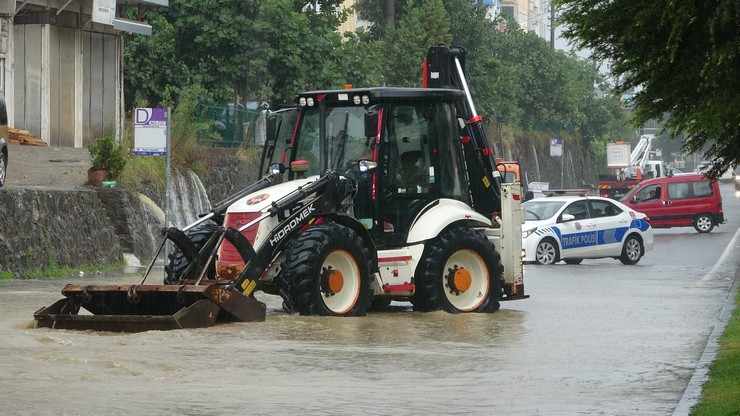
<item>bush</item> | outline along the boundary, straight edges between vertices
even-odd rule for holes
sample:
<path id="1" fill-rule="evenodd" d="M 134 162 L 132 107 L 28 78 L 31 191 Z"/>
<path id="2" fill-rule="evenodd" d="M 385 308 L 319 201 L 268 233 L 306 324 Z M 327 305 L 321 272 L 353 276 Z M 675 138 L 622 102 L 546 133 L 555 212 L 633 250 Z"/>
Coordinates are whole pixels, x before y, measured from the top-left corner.
<path id="1" fill-rule="evenodd" d="M 126 166 L 127 160 L 123 148 L 118 145 L 112 136 L 105 136 L 97 139 L 87 147 L 92 161 L 92 169 L 103 169 L 107 170 L 107 179 L 112 180 L 116 180 Z"/>

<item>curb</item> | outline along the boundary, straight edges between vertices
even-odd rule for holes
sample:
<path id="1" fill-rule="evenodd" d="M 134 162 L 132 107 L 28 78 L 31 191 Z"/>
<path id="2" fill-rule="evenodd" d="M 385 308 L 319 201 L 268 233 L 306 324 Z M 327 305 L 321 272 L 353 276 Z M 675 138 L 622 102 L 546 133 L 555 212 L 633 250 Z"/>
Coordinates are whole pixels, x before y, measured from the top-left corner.
<path id="1" fill-rule="evenodd" d="M 704 351 L 697 364 L 693 374 L 680 400 L 672 414 L 674 416 L 686 416 L 690 414 L 691 408 L 697 404 L 701 396 L 703 384 L 708 380 L 708 374 L 709 368 L 716 357 L 719 348 L 718 341 L 731 317 L 731 315 L 736 306 L 735 299 L 740 283 L 740 266 L 735 269 L 734 281 L 728 293 L 717 322 L 707 341 Z"/>

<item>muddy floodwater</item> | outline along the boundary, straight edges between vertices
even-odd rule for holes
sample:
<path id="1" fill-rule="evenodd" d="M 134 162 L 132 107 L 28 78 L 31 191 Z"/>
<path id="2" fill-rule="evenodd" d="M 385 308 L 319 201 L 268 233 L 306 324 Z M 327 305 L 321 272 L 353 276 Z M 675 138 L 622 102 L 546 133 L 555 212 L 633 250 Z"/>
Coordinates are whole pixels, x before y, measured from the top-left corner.
<path id="1" fill-rule="evenodd" d="M 204 329 L 148 332 L 132 334 L 33 328 L 33 312 L 61 298 L 60 291 L 66 283 L 136 283 L 140 276 L 69 278 L 65 280 L 0 281 L 0 414 L 23 415 L 473 415 L 671 415 L 682 398 L 733 286 L 740 257 L 740 197 L 731 194 L 724 198 L 729 222 L 706 235 L 690 229 L 657 230 L 655 248 L 636 267 L 625 266 L 613 259 L 587 260 L 580 265 L 525 266 L 525 287 L 531 299 L 502 304 L 501 311 L 491 314 L 415 313 L 405 304 L 394 304 L 395 310 L 356 318 L 301 317 L 283 314 L 279 298 L 257 294 L 268 306 L 267 322 L 223 324 Z"/>

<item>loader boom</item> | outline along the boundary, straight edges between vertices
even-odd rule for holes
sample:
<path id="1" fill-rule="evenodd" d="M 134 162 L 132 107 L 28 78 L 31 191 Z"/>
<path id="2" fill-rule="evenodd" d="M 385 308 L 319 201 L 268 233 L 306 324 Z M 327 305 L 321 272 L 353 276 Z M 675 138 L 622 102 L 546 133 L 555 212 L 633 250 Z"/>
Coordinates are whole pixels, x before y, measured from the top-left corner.
<path id="1" fill-rule="evenodd" d="M 463 145 L 469 162 L 468 167 L 473 205 L 476 211 L 490 218 L 501 211 L 501 178 L 494 157 L 494 150 L 486 135 L 482 122 L 483 118 L 477 113 L 464 73 L 465 51 L 462 47 L 456 47 L 444 45 L 430 47 L 424 67 L 424 88 L 453 88 L 462 90 L 465 94 L 465 100 L 459 105 L 458 114 L 467 116 Z"/>

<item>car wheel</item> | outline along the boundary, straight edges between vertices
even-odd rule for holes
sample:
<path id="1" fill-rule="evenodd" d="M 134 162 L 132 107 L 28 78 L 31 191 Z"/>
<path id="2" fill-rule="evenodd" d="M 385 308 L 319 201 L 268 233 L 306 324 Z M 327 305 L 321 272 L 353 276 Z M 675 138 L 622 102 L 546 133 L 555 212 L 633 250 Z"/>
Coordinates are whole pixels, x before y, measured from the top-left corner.
<path id="1" fill-rule="evenodd" d="M 629 235 L 625 241 L 622 249 L 622 253 L 619 259 L 623 264 L 628 265 L 632 265 L 637 264 L 643 255 L 644 251 L 643 245 L 641 240 L 634 235 Z"/>
<path id="2" fill-rule="evenodd" d="M 556 263 L 559 259 L 559 252 L 556 244 L 553 239 L 546 238 L 539 243 L 537 247 L 535 256 L 537 263 L 544 265 L 550 265 Z"/>
<path id="3" fill-rule="evenodd" d="M 563 261 L 567 264 L 572 265 L 576 265 L 580 264 L 583 260 L 584 259 L 576 258 L 572 258 L 570 259 L 566 259 Z"/>
<path id="4" fill-rule="evenodd" d="M 714 227 L 714 222 L 711 216 L 707 214 L 700 214 L 694 218 L 693 224 L 695 229 L 700 233 L 709 233 Z"/>
<path id="5" fill-rule="evenodd" d="M 7 155 L 3 154 L 0 151 L 0 187 L 2 187 L 5 185 L 7 169 Z"/>

